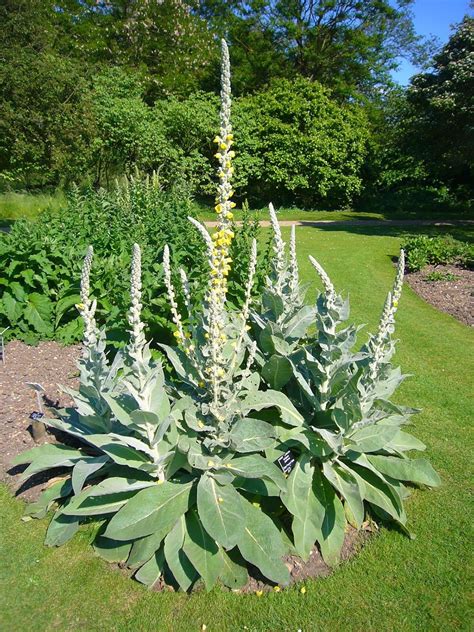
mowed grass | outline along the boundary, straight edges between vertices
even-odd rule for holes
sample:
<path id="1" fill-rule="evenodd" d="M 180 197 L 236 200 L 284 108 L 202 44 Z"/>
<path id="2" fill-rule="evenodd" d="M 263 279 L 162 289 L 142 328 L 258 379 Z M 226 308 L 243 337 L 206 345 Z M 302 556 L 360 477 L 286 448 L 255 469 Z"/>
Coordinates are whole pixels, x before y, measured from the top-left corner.
<path id="1" fill-rule="evenodd" d="M 26 219 L 33 220 L 37 218 L 40 213 L 49 207 L 54 208 L 59 208 L 65 201 L 65 197 L 63 193 L 59 191 L 54 193 L 35 194 L 15 192 L 7 192 L 0 195 L 0 224 L 7 224 L 18 219 Z"/>
<path id="2" fill-rule="evenodd" d="M 304 596 L 297 587 L 262 596 L 232 594 L 219 589 L 192 595 L 151 592 L 97 558 L 89 545 L 90 531 L 85 527 L 73 541 L 59 549 L 46 549 L 42 543 L 48 521 L 21 522 L 22 502 L 12 499 L 4 488 L 1 495 L 0 628 L 7 631 L 38 630 L 199 631 L 204 623 L 209 632 L 236 631 L 341 631 L 471 630 L 472 622 L 469 604 L 472 530 L 469 500 L 472 446 L 470 394 L 474 372 L 472 353 L 473 331 L 428 305 L 405 286 L 398 315 L 397 335 L 400 339 L 396 358 L 406 373 L 414 374 L 398 389 L 397 400 L 423 409 L 410 431 L 427 444 L 427 455 L 442 477 L 442 486 L 435 490 L 416 490 L 407 503 L 409 525 L 416 538 L 412 541 L 395 529 L 383 528 L 355 558 L 339 567 L 330 577 L 307 582 Z M 302 277 L 313 282 L 307 298 L 313 300 L 317 283 L 306 257 L 310 253 L 317 257 L 329 272 L 338 289 L 349 292 L 353 319 L 373 330 L 394 275 L 392 258 L 397 255 L 401 236 L 393 230 L 388 234 L 377 228 L 324 230 L 298 227 L 297 234 Z"/>

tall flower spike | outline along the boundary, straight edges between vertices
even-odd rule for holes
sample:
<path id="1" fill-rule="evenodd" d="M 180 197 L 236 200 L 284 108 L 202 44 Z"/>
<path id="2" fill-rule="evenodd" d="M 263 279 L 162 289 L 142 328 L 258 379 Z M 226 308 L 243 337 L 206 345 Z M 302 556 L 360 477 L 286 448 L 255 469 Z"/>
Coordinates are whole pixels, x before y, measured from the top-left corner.
<path id="1" fill-rule="evenodd" d="M 296 228 L 294 223 L 291 227 L 290 244 L 290 269 L 289 267 L 290 277 L 289 282 L 291 293 L 292 291 L 293 296 L 298 289 L 299 285 L 299 275 L 296 252 Z"/>
<path id="2" fill-rule="evenodd" d="M 133 249 L 131 272 L 131 278 L 130 282 L 131 286 L 130 292 L 131 296 L 131 305 L 128 317 L 128 321 L 131 328 L 130 332 L 131 336 L 129 348 L 131 353 L 135 353 L 142 349 L 146 343 L 145 337 L 143 331 L 144 325 L 141 321 L 141 311 L 142 307 L 141 300 L 141 291 L 142 287 L 141 280 L 141 251 L 139 245 L 135 243 Z"/>
<path id="3" fill-rule="evenodd" d="M 205 227 L 198 221 L 194 218 L 188 216 L 188 220 L 198 229 L 202 236 L 208 248 L 208 254 L 212 255 L 212 252 L 214 247 L 214 243 Z"/>
<path id="4" fill-rule="evenodd" d="M 332 301 L 335 297 L 335 289 L 328 275 L 322 266 L 309 254 L 309 259 L 311 263 L 317 272 L 320 277 L 329 300 Z"/>
<path id="5" fill-rule="evenodd" d="M 165 245 L 163 255 L 163 264 L 165 284 L 166 285 L 171 311 L 173 321 L 177 329 L 174 335 L 180 343 L 184 345 L 186 340 L 182 324 L 182 318 L 178 311 L 178 306 L 176 300 L 175 293 L 171 278 L 170 255 L 168 245 Z"/>
<path id="6" fill-rule="evenodd" d="M 83 343 L 85 349 L 96 340 L 97 328 L 95 320 L 96 301 L 90 301 L 90 275 L 93 257 L 93 247 L 89 245 L 82 268 L 80 289 L 81 303 L 78 307 L 79 311 L 84 322 L 84 328 Z"/>
<path id="7" fill-rule="evenodd" d="M 371 378 L 375 379 L 386 354 L 390 349 L 390 338 L 394 331 L 395 317 L 403 286 L 405 263 L 405 253 L 401 249 L 397 266 L 397 272 L 392 291 L 388 293 L 381 316 L 377 333 L 371 344 L 373 355 L 372 360 L 369 366 L 369 373 Z"/>
<path id="8" fill-rule="evenodd" d="M 269 210 L 270 220 L 273 232 L 273 248 L 275 255 L 274 259 L 275 287 L 277 291 L 281 290 L 282 273 L 285 267 L 285 244 L 282 238 L 280 226 L 272 202 L 269 205 Z"/>

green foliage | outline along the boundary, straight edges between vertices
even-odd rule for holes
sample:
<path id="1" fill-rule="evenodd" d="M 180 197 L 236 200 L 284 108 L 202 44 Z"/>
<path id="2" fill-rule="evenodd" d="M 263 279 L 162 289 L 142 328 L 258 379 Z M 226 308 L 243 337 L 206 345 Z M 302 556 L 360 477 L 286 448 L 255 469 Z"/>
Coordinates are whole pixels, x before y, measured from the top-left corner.
<path id="1" fill-rule="evenodd" d="M 83 194 L 74 188 L 69 194 L 67 204 L 60 210 L 46 210 L 34 224 L 23 220 L 15 222 L 10 233 L 2 236 L 0 243 L 0 257 L 2 272 L 0 279 L 0 322 L 2 327 L 11 326 L 11 336 L 33 343 L 40 339 L 56 339 L 66 344 L 80 340 L 82 333 L 82 325 L 75 304 L 80 302 L 77 281 L 86 247 L 91 243 L 97 252 L 95 273 L 92 283 L 93 291 L 98 303 L 98 320 L 100 324 L 107 324 L 116 343 L 125 339 L 126 323 L 123 319 L 124 308 L 128 303 L 127 285 L 116 271 L 125 269 L 129 266 L 131 244 L 136 240 L 144 245 L 144 276 L 147 287 L 144 299 L 145 305 L 144 317 L 153 335 L 166 338 L 170 328 L 163 294 L 161 266 L 159 256 L 166 241 L 172 246 L 174 258 L 187 269 L 193 267 L 192 277 L 197 279 L 203 273 L 199 264 L 202 254 L 201 242 L 187 220 L 193 210 L 183 191 L 167 194 L 161 192 L 158 180 L 138 177 L 125 181 L 109 192 L 88 190 Z M 157 304 L 162 306 L 162 315 L 154 315 Z"/>
<path id="2" fill-rule="evenodd" d="M 450 282 L 458 280 L 459 278 L 458 276 L 450 272 L 444 272 L 435 270 L 426 275 L 425 279 L 431 282 L 436 282 L 441 281 L 446 282 Z"/>
<path id="3" fill-rule="evenodd" d="M 423 236 L 412 236 L 405 240 L 403 247 L 407 256 L 407 269 L 411 272 L 417 271 L 430 264 L 434 265 L 441 264 L 455 264 L 467 267 L 472 267 L 474 259 L 474 252 L 472 244 L 454 239 L 451 235 L 433 237 Z"/>
<path id="4" fill-rule="evenodd" d="M 448 42 L 434 58 L 432 71 L 416 75 L 412 80 L 406 97 L 411 108 L 410 128 L 416 131 L 416 145 L 413 149 L 413 153 L 421 158 L 426 166 L 431 177 L 458 190 L 462 198 L 472 196 L 472 186 L 474 157 L 473 152 L 474 140 L 472 124 L 472 96 L 474 81 L 472 74 L 472 57 L 474 50 L 474 18 L 466 16 L 453 32 Z"/>
<path id="5" fill-rule="evenodd" d="M 283 556 L 292 552 L 307 560 L 316 542 L 328 566 L 338 564 L 348 522 L 361 529 L 368 511 L 407 530 L 403 503 L 409 492 L 404 483 L 437 486 L 440 479 L 427 460 L 408 458 L 408 450 L 423 450 L 425 445 L 401 429 L 417 410 L 393 403 L 389 399 L 404 377 L 390 362 L 396 348 L 392 337 L 403 280 L 405 254 L 401 251 L 395 284 L 387 297 L 377 333 L 358 351 L 354 350 L 357 328 L 344 326 L 350 306 L 336 291 L 324 269 L 310 257 L 325 287 L 314 306 L 304 306 L 304 291 L 299 282 L 294 227 L 288 258 L 274 209 L 270 204 L 274 254 L 260 302 L 251 310 L 257 263 L 257 240 L 251 239 L 246 286 L 241 307 L 227 300 L 230 246 L 235 237 L 231 224 L 233 134 L 230 119 L 229 51 L 223 40 L 221 125 L 218 138 L 220 171 L 217 201 L 218 227 L 211 236 L 194 218 L 190 218 L 207 246 L 208 286 L 201 295 L 198 281 L 179 268 L 186 318 L 182 318 L 173 283 L 168 244 L 163 248 L 163 274 L 178 347 L 160 344 L 172 367 L 167 381 L 160 361 L 154 360 L 144 334 L 141 248 L 134 242 L 131 270 L 128 342 L 111 363 L 106 353 L 106 331 L 97 324 L 104 298 L 90 292 L 93 248 L 89 245 L 82 269 L 78 308 L 84 324 L 79 391 L 67 391 L 76 404 L 44 422 L 68 437 L 66 444 L 40 446 L 16 458 L 15 465 L 28 464 L 24 477 L 60 467 L 68 470 L 53 492 L 47 488 L 30 515 L 40 517 L 56 504 L 44 543 L 56 547 L 72 539 L 82 521 L 100 520 L 94 539 L 97 553 L 109 561 L 122 562 L 135 570 L 135 579 L 152 587 L 161 578 L 187 592 L 200 578 L 208 591 L 219 581 L 230 588 L 239 588 L 247 582 L 247 569 L 253 567 L 272 583 L 287 585 L 291 578 Z M 150 246 L 149 225 L 141 221 L 149 208 L 159 206 L 157 178 L 127 182 L 111 196 L 99 191 L 99 213 L 94 213 L 97 249 L 108 249 L 135 237 Z M 44 295 L 33 291 L 21 316 L 11 296 L 3 307 L 39 330 L 50 322 L 52 308 Z M 297 461 L 286 477 L 276 463 L 290 449 Z M 247 220 L 239 246 L 247 247 L 253 226 Z M 184 267 L 175 238 L 173 254 Z M 195 254 L 186 242 L 185 255 Z M 121 243 L 126 225 L 132 228 Z"/>
<path id="6" fill-rule="evenodd" d="M 319 84 L 302 78 L 293 81 L 283 80 L 274 83 L 269 89 L 238 101 L 235 108 L 235 117 L 239 132 L 236 138 L 236 146 L 239 150 L 236 160 L 237 176 L 235 185 L 248 191 L 249 195 L 266 200 L 277 194 L 283 201 L 296 201 L 305 205 L 323 203 L 331 206 L 348 204 L 361 189 L 360 169 L 365 155 L 365 149 L 368 132 L 366 121 L 362 110 L 354 105 L 340 105 L 330 98 L 330 94 Z"/>

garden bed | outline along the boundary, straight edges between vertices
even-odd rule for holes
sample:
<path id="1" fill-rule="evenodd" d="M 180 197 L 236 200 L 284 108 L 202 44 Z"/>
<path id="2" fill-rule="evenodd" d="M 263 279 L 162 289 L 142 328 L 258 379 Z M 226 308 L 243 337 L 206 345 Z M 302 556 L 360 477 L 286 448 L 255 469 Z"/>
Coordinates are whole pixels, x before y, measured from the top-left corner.
<path id="1" fill-rule="evenodd" d="M 438 309 L 451 315 L 468 326 L 474 326 L 474 271 L 453 265 L 429 265 L 418 271 L 406 275 L 405 279 L 415 292 L 426 301 Z M 429 280 L 432 275 L 442 280 Z"/>
<path id="2" fill-rule="evenodd" d="M 35 392 L 25 384 L 29 382 L 40 383 L 45 390 L 46 401 L 55 406 L 66 406 L 72 401 L 61 392 L 59 385 L 66 385 L 73 388 L 77 386 L 77 371 L 76 364 L 80 351 L 79 345 L 64 347 L 55 342 L 43 342 L 36 346 L 28 346 L 18 341 L 12 341 L 6 346 L 5 363 L 0 363 L 0 481 L 6 482 L 13 491 L 19 493 L 28 501 L 37 500 L 46 477 L 38 475 L 32 478 L 22 485 L 19 480 L 24 466 L 12 468 L 11 463 L 14 457 L 35 445 L 31 432 L 31 423 L 30 414 L 38 409 Z M 55 442 L 54 436 L 48 433 L 45 441 Z M 47 416 L 51 414 L 45 411 Z"/>
<path id="3" fill-rule="evenodd" d="M 46 472 L 32 477 L 22 484 L 20 478 L 25 466 L 12 467 L 11 462 L 15 456 L 36 445 L 31 434 L 31 423 L 30 414 L 38 408 L 35 392 L 27 386 L 26 382 L 38 382 L 45 388 L 44 400 L 52 406 L 68 406 L 71 402 L 70 398 L 61 392 L 60 385 L 66 385 L 73 388 L 77 387 L 77 371 L 76 364 L 80 351 L 79 345 L 65 347 L 53 342 L 43 342 L 36 346 L 28 346 L 18 341 L 11 341 L 6 348 L 6 362 L 0 366 L 0 481 L 5 482 L 15 494 L 30 502 L 37 500 L 42 490 L 51 478 L 51 473 Z M 283 559 L 290 572 L 291 584 L 315 577 L 323 577 L 331 574 L 331 569 L 324 561 L 318 549 L 314 547 L 307 562 L 294 555 L 288 555 Z M 356 555 L 372 532 L 376 530 L 376 524 L 368 521 L 360 532 L 348 525 L 340 560 L 346 560 Z M 274 585 L 269 582 L 254 569 L 253 577 L 251 571 L 249 582 L 238 592 L 249 593 L 257 593 L 274 590 Z M 173 590 L 171 585 L 159 580 L 154 587 L 156 591 Z M 56 436 L 48 432 L 43 442 L 56 443 Z M 52 414 L 45 410 L 46 417 Z"/>

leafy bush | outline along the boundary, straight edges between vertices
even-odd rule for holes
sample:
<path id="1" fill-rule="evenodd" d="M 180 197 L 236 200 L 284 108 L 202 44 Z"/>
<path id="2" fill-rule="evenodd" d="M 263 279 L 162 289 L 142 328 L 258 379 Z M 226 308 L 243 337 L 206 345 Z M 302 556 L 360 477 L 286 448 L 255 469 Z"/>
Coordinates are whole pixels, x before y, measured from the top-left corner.
<path id="1" fill-rule="evenodd" d="M 450 282 L 458 280 L 459 277 L 452 273 L 449 272 L 433 271 L 426 275 L 425 279 L 431 282 L 446 281 Z"/>
<path id="2" fill-rule="evenodd" d="M 360 173 L 365 154 L 368 135 L 367 122 L 361 109 L 354 105 L 341 105 L 331 99 L 329 92 L 316 82 L 301 78 L 293 81 L 284 80 L 276 81 L 267 90 L 238 100 L 236 104 L 236 119 L 239 130 L 235 143 L 239 151 L 235 164 L 239 174 L 235 184 L 247 191 L 249 196 L 269 201 L 276 194 L 285 202 L 311 205 L 322 203 L 334 206 L 347 204 L 360 192 L 362 183 Z"/>
<path id="3" fill-rule="evenodd" d="M 468 267 L 472 267 L 474 259 L 474 253 L 473 246 L 465 242 L 459 241 L 448 235 L 444 236 L 430 237 L 422 235 L 409 237 L 403 245 L 407 258 L 407 269 L 411 272 L 417 271 L 430 264 L 434 265 L 441 264 L 455 264 Z"/>
<path id="4" fill-rule="evenodd" d="M 357 328 L 343 326 L 349 315 L 348 301 L 339 296 L 323 268 L 311 259 L 325 287 L 314 306 L 304 306 L 304 288 L 299 284 L 294 230 L 288 259 L 275 213 L 270 209 L 274 235 L 274 254 L 260 301 L 251 304 L 257 265 L 257 241 L 251 242 L 243 303 L 237 308 L 227 299 L 232 258 L 229 253 L 236 238 L 232 225 L 233 132 L 230 123 L 230 88 L 227 45 L 223 44 L 221 127 L 217 139 L 220 181 L 215 209 L 220 221 L 211 236 L 195 219 L 191 221 L 201 234 L 207 249 L 208 282 L 203 298 L 195 296 L 192 282 L 183 270 L 180 275 L 186 317 L 182 316 L 174 285 L 169 247 L 163 249 L 164 279 L 178 346 L 160 345 L 174 370 L 167 382 L 160 362 L 153 360 L 143 332 L 141 250 L 134 244 L 131 279 L 131 305 L 128 315 L 129 341 L 110 366 L 105 350 L 106 339 L 96 320 L 98 304 L 89 292 L 93 250 L 90 246 L 83 265 L 79 308 L 85 327 L 79 392 L 71 392 L 76 407 L 60 411 L 57 419 L 45 419 L 46 424 L 63 432 L 69 443 L 37 447 L 15 459 L 17 464 L 29 463 L 24 478 L 59 466 L 67 472 L 44 491 L 39 501 L 27 509 L 28 515 L 42 518 L 53 505 L 59 505 L 47 531 L 46 544 L 61 545 L 73 536 L 82 520 L 99 520 L 93 546 L 106 560 L 125 563 L 140 582 L 152 586 L 159 580 L 189 590 L 201 577 L 208 591 L 219 581 L 232 589 L 245 585 L 252 565 L 271 582 L 285 585 L 291 580 L 283 558 L 288 552 L 307 559 L 316 541 L 328 565 L 338 564 L 347 522 L 360 529 L 369 512 L 407 529 L 403 502 L 410 492 L 404 483 L 435 486 L 440 480 L 426 459 L 409 459 L 408 450 L 424 450 L 424 445 L 402 429 L 416 411 L 388 400 L 404 376 L 389 363 L 394 351 L 392 336 L 403 281 L 404 259 L 402 250 L 393 291 L 388 294 L 378 330 L 359 351 L 354 351 Z M 285 455 L 294 461 L 287 478 L 276 463 Z"/>

